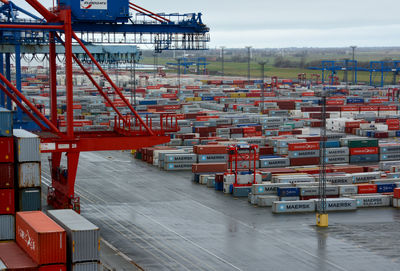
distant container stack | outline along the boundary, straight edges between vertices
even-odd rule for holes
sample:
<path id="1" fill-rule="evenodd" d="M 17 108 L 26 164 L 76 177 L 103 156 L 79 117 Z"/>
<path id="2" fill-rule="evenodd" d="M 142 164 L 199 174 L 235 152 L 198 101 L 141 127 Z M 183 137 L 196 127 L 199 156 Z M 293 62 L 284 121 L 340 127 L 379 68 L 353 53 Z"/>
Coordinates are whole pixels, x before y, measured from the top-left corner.
<path id="1" fill-rule="evenodd" d="M 14 150 L 13 131 L 12 112 L 6 109 L 0 108 L 0 241 L 11 240 L 15 239 L 15 201 L 14 178 Z"/>

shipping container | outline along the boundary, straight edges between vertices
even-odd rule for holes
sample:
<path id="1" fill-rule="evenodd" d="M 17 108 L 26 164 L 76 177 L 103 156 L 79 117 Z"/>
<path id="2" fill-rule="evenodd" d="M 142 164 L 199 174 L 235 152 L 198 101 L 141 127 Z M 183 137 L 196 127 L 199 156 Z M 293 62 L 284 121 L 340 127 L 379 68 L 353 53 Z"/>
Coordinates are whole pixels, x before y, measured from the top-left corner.
<path id="1" fill-rule="evenodd" d="M 339 194 L 342 198 L 342 196 L 350 195 L 354 195 L 358 193 L 358 189 L 357 185 L 339 185 Z"/>
<path id="2" fill-rule="evenodd" d="M 0 213 L 1 215 L 6 214 L 14 214 L 15 212 L 15 190 L 13 189 L 0 189 Z"/>
<path id="3" fill-rule="evenodd" d="M 14 240 L 15 238 L 15 216 L 13 215 L 0 215 L 0 241 L 10 240 Z M 0 257 L 1 259 L 1 254 Z"/>
<path id="4" fill-rule="evenodd" d="M 0 108 L 0 137 L 12 137 L 13 127 L 13 120 L 12 111 L 8 110 L 4 108 Z"/>
<path id="5" fill-rule="evenodd" d="M 299 196 L 300 194 L 300 188 L 294 187 L 278 187 L 277 190 L 277 195 L 280 197 L 290 197 Z"/>
<path id="6" fill-rule="evenodd" d="M 357 208 L 357 204 L 355 199 L 349 198 L 327 198 L 326 201 L 326 211 L 347 211 L 356 210 Z M 315 199 L 316 206 L 316 210 L 318 210 L 320 201 L 319 199 Z"/>
<path id="7" fill-rule="evenodd" d="M 37 211 L 41 210 L 41 189 L 42 188 L 39 187 L 35 188 L 29 188 L 19 189 L 18 194 L 18 211 Z"/>
<path id="8" fill-rule="evenodd" d="M 39 266 L 39 267 L 38 271 L 66 271 L 67 269 L 66 265 L 64 264 L 55 264 L 53 265 L 45 265 Z"/>
<path id="9" fill-rule="evenodd" d="M 14 164 L 12 163 L 0 163 L 0 189 L 10 189 L 14 188 Z"/>
<path id="10" fill-rule="evenodd" d="M 274 213 L 291 213 L 310 212 L 314 212 L 315 210 L 315 201 L 311 200 L 302 200 L 300 201 L 277 201 L 273 202 L 272 211 Z"/>
<path id="11" fill-rule="evenodd" d="M 100 231 L 98 227 L 79 214 L 72 210 L 69 209 L 65 210 L 49 210 L 47 214 L 67 232 L 68 258 L 72 263 L 90 261 L 99 261 L 100 239 Z"/>
<path id="12" fill-rule="evenodd" d="M 10 163 L 14 162 L 14 142 L 12 137 L 0 137 L 0 163 Z"/>
<path id="13" fill-rule="evenodd" d="M 13 132 L 15 140 L 16 158 L 17 162 L 41 162 L 40 153 L 40 140 L 38 136 L 22 129 L 14 129 Z"/>
<path id="14" fill-rule="evenodd" d="M 350 148 L 355 148 L 372 147 L 379 147 L 379 144 L 377 139 L 372 139 L 364 138 L 362 139 L 349 139 L 347 142 L 347 146 Z"/>
<path id="15" fill-rule="evenodd" d="M 367 196 L 364 195 L 360 196 L 353 196 L 354 200 L 355 198 L 357 202 L 357 207 L 387 207 L 391 205 L 391 197 L 388 195 L 369 195 Z"/>
<path id="16" fill-rule="evenodd" d="M 21 248 L 39 265 L 54 264 L 66 264 L 66 233 L 64 229 L 58 225 L 41 211 L 34 211 L 32 212 L 18 212 L 16 215 L 16 241 Z"/>
<path id="17" fill-rule="evenodd" d="M 18 187 L 20 188 L 39 187 L 41 184 L 41 164 L 38 162 L 26 162 L 24 163 L 17 163 L 17 167 L 18 171 L 17 176 Z"/>
<path id="18" fill-rule="evenodd" d="M 377 193 L 377 185 L 375 184 L 359 184 L 358 187 L 358 194 L 373 194 Z"/>
<path id="19" fill-rule="evenodd" d="M 98 271 L 100 270 L 99 263 L 97 262 L 83 262 L 81 263 L 76 263 L 72 264 L 72 266 L 71 271 Z"/>
<path id="20" fill-rule="evenodd" d="M 265 159 L 260 159 L 260 168 L 274 168 L 285 167 L 290 166 L 290 160 L 287 158 L 269 158 Z"/>
<path id="21" fill-rule="evenodd" d="M 164 170 L 170 171 L 187 170 L 191 170 L 193 164 L 191 163 L 165 163 L 165 161 L 163 166 Z"/>
<path id="22" fill-rule="evenodd" d="M 227 170 L 227 163 L 196 163 L 192 165 L 192 172 L 196 173 L 200 173 L 219 172 L 226 172 Z"/>
<path id="23" fill-rule="evenodd" d="M 278 196 L 266 195 L 258 195 L 257 197 L 256 204 L 261 207 L 272 207 L 274 201 L 279 201 L 279 197 Z"/>
<path id="24" fill-rule="evenodd" d="M 7 269 L 7 268 L 1 259 L 0 260 L 0 271 L 6 271 Z"/>
<path id="25" fill-rule="evenodd" d="M 26 271 L 38 271 L 38 266 L 20 247 L 14 242 L 0 242 L 0 250 L 1 260 L 7 268 L 7 270 L 14 271 L 19 271 L 17 270 Z"/>

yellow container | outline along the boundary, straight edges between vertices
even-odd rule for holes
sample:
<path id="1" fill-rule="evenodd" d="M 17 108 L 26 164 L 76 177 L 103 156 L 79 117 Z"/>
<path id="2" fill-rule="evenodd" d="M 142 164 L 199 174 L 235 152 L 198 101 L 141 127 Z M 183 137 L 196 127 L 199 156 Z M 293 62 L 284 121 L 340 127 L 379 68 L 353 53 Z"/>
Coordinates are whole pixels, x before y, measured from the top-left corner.
<path id="1" fill-rule="evenodd" d="M 136 150 L 134 149 L 133 150 L 132 148 L 131 153 L 133 156 L 136 152 Z"/>
<path id="2" fill-rule="evenodd" d="M 193 101 L 202 101 L 202 98 L 200 97 L 195 97 L 194 96 Z"/>
<path id="3" fill-rule="evenodd" d="M 328 227 L 328 214 L 321 214 L 317 213 L 316 216 L 316 225 L 319 227 Z"/>
<path id="4" fill-rule="evenodd" d="M 194 99 L 193 101 L 194 97 L 187 97 L 186 96 L 185 101 L 188 102 L 194 101 Z"/>

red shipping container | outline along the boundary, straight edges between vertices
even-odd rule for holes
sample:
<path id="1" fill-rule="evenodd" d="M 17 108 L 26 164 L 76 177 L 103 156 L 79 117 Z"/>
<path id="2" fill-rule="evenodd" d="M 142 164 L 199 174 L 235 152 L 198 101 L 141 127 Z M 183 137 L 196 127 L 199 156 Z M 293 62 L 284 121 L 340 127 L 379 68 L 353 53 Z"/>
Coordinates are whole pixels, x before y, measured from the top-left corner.
<path id="1" fill-rule="evenodd" d="M 289 143 L 288 146 L 288 150 L 290 151 L 307 150 L 319 150 L 320 146 L 320 143 L 318 142 L 304 142 L 299 143 Z"/>
<path id="2" fill-rule="evenodd" d="M 269 147 L 260 147 L 259 150 L 259 154 L 262 155 L 273 155 L 274 153 L 274 149 L 275 148 L 271 147 L 267 146 Z"/>
<path id="3" fill-rule="evenodd" d="M 26 271 L 38 271 L 38 266 L 20 247 L 14 242 L 6 242 L 4 243 L 0 243 L 0 257 L 2 261 L 6 266 L 7 270 L 14 271 L 19 271 L 17 270 Z"/>
<path id="4" fill-rule="evenodd" d="M 264 172 L 270 172 L 272 175 L 277 174 L 283 174 L 292 173 L 296 173 L 298 172 L 294 169 L 290 168 L 260 168 L 259 171 Z"/>
<path id="5" fill-rule="evenodd" d="M 361 166 L 352 165 L 338 166 L 330 165 L 326 167 L 329 168 L 331 168 L 332 172 L 337 173 L 335 172 L 346 173 L 360 173 L 364 172 L 364 168 Z"/>
<path id="6" fill-rule="evenodd" d="M 31 212 L 17 212 L 16 217 L 16 242 L 38 265 L 55 264 L 66 264 L 66 231 L 58 225 L 41 211 L 33 211 Z"/>
<path id="7" fill-rule="evenodd" d="M 14 152 L 13 145 L 14 147 L 13 141 L 13 137 L 0 137 L 0 163 L 3 163 L 14 162 Z"/>
<path id="8" fill-rule="evenodd" d="M 65 271 L 67 270 L 66 265 L 56 264 L 58 265 L 44 265 L 40 266 L 38 270 L 41 271 Z"/>
<path id="9" fill-rule="evenodd" d="M 290 161 L 290 165 L 293 166 L 311 165 L 318 165 L 319 163 L 319 157 L 307 157 L 305 158 L 291 158 Z"/>
<path id="10" fill-rule="evenodd" d="M 377 193 L 377 185 L 375 184 L 359 184 L 358 187 L 358 194 L 372 194 Z"/>
<path id="11" fill-rule="evenodd" d="M 195 173 L 217 172 L 226 172 L 227 170 L 227 163 L 199 163 L 201 164 L 194 163 L 192 166 L 192 172 Z"/>
<path id="12" fill-rule="evenodd" d="M 400 188 L 395 188 L 394 191 L 394 198 L 400 198 Z"/>
<path id="13" fill-rule="evenodd" d="M 0 214 L 14 214 L 15 212 L 15 193 L 14 189 L 0 189 Z"/>
<path id="14" fill-rule="evenodd" d="M 227 152 L 227 147 L 223 145 L 197 145 L 193 146 L 193 152 L 197 154 L 226 154 Z"/>
<path id="15" fill-rule="evenodd" d="M 12 163 L 0 163 L 0 189 L 10 189 L 14 188 L 14 164 Z"/>
<path id="16" fill-rule="evenodd" d="M 388 125 L 388 130 L 394 131 L 393 130 L 395 131 L 400 130 L 400 125 Z"/>
<path id="17" fill-rule="evenodd" d="M 363 147 L 361 148 L 350 148 L 350 155 L 359 155 L 374 154 L 378 154 L 379 152 L 379 148 L 377 147 Z"/>

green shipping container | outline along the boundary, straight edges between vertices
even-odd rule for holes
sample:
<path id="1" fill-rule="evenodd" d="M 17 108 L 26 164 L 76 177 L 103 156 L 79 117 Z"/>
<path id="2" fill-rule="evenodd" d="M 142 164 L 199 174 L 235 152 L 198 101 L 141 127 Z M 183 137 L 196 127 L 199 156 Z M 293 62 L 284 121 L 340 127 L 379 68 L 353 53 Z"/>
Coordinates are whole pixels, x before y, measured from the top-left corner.
<path id="1" fill-rule="evenodd" d="M 41 188 L 30 188 L 26 189 L 20 189 L 18 194 L 19 198 L 19 211 L 37 211 L 41 210 Z"/>
<path id="2" fill-rule="evenodd" d="M 377 139 L 360 139 L 358 140 L 349 140 L 348 143 L 348 147 L 351 148 L 355 148 L 372 147 L 377 147 L 379 146 L 378 141 Z"/>

